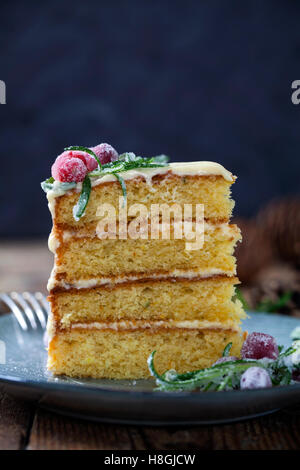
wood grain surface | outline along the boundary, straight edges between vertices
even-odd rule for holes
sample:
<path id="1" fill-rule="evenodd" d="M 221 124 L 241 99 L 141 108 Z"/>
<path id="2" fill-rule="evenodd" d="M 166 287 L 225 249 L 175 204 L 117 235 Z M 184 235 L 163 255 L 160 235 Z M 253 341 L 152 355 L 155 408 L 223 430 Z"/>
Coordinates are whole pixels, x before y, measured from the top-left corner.
<path id="1" fill-rule="evenodd" d="M 268 416 L 232 424 L 188 427 L 145 427 L 103 424 L 90 422 L 57 415 L 39 408 L 37 404 L 29 404 L 8 395 L 0 387 L 0 449 L 56 450 L 82 450 L 86 449 L 113 450 L 232 450 L 300 450 L 300 406 L 286 409 Z M 53 261 L 52 255 L 48 253 L 46 241 L 19 243 L 0 243 L 0 291 L 23 290 L 46 292 L 46 284 Z"/>

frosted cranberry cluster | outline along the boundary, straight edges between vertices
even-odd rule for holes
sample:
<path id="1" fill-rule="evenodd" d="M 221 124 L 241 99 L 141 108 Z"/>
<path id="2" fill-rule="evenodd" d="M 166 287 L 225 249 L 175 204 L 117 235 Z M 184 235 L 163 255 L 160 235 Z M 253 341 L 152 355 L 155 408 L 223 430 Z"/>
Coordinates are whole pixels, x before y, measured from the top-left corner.
<path id="1" fill-rule="evenodd" d="M 67 150 L 58 156 L 52 167 L 52 176 L 56 181 L 63 182 L 82 182 L 85 178 L 87 174 L 97 169 L 98 167 L 98 163 L 95 157 L 84 151 Z M 95 153 L 102 165 L 118 160 L 118 153 L 112 146 L 106 143 L 102 143 L 89 149 Z"/>
<path id="2" fill-rule="evenodd" d="M 275 339 L 270 335 L 258 332 L 254 332 L 249 334 L 242 346 L 241 353 L 241 358 L 245 359 L 260 360 L 258 359 L 268 358 L 274 360 L 278 357 L 279 351 Z M 258 367 L 251 367 L 244 372 L 241 377 L 240 386 L 241 389 L 251 389 L 272 387 L 271 379 L 268 373 L 265 369 Z M 214 365 L 220 364 L 226 362 L 234 362 L 240 359 L 232 355 L 231 356 L 223 357 L 217 360 Z"/>

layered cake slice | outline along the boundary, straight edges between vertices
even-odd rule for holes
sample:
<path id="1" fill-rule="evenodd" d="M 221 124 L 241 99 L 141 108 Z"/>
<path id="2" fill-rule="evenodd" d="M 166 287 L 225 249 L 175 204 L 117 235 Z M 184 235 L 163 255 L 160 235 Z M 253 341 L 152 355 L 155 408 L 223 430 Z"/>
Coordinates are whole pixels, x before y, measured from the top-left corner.
<path id="1" fill-rule="evenodd" d="M 232 342 L 232 355 L 239 355 L 243 337 L 239 324 L 245 314 L 239 301 L 235 299 L 236 271 L 234 248 L 241 236 L 238 227 L 229 223 L 234 203 L 230 198 L 230 187 L 236 178 L 219 164 L 211 162 L 167 163 L 163 156 L 145 159 L 130 153 L 119 155 L 106 143 L 93 148 L 71 147 L 58 157 L 52 168 L 52 177 L 41 185 L 47 194 L 54 224 L 48 245 L 55 255 L 55 264 L 48 284 L 51 313 L 48 324 L 49 340 L 48 368 L 54 373 L 77 377 L 112 378 L 145 378 L 149 376 L 147 358 L 155 349 L 158 372 L 173 369 L 182 372 L 209 366 L 219 357 L 227 344 Z M 191 233 L 197 242 L 192 243 Z"/>

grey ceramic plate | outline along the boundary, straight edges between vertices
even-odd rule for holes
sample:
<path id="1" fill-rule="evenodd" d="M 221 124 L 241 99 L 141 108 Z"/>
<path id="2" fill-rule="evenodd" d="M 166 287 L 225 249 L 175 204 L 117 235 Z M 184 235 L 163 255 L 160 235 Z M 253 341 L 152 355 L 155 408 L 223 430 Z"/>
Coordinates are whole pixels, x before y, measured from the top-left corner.
<path id="1" fill-rule="evenodd" d="M 234 421 L 269 413 L 278 409 L 300 402 L 300 384 L 270 389 L 248 391 L 208 392 L 195 392 L 166 393 L 153 391 L 154 385 L 153 381 L 136 381 L 82 380 L 75 380 L 68 378 L 55 378 L 46 371 L 46 354 L 43 344 L 43 331 L 22 332 L 12 315 L 0 316 L 0 340 L 4 341 L 6 346 L 6 364 L 0 364 L 0 383 L 7 391 L 23 398 L 38 401 L 40 406 L 61 413 L 99 421 L 138 424 L 198 424 Z M 287 346 L 291 344 L 290 333 L 295 327 L 300 325 L 300 320 L 280 315 L 255 313 L 242 326 L 249 331 L 261 331 L 273 335 L 279 344 Z"/>

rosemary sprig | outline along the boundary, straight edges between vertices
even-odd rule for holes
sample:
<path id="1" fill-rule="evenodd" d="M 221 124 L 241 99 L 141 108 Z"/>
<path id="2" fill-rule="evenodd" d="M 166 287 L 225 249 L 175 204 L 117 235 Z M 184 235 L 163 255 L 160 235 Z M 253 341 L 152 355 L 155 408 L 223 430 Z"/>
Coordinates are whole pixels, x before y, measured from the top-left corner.
<path id="1" fill-rule="evenodd" d="M 239 388 L 240 378 L 244 371 L 251 367 L 260 367 L 266 369 L 270 375 L 273 385 L 285 385 L 291 383 L 291 367 L 285 359 L 295 352 L 296 348 L 290 347 L 284 352 L 280 353 L 276 360 L 267 359 L 253 360 L 241 360 L 225 362 L 206 368 L 183 374 L 179 374 L 174 370 L 167 371 L 161 375 L 157 372 L 154 363 L 155 350 L 148 358 L 148 365 L 151 375 L 156 379 L 157 389 L 163 391 L 176 391 L 200 389 L 201 391 L 212 390 L 219 391 L 233 389 Z M 230 353 L 228 344 L 224 351 L 228 348 L 226 352 Z M 293 366 L 298 368 L 298 365 Z"/>
<path id="2" fill-rule="evenodd" d="M 141 168 L 157 168 L 166 166 L 168 157 L 164 156 L 165 161 L 162 161 L 162 156 L 149 158 L 145 158 L 137 156 L 132 153 L 126 153 L 119 156 L 119 159 L 113 162 L 104 165 L 98 170 L 96 170 L 90 173 L 90 177 L 96 177 L 103 176 L 107 174 L 113 174 Z"/>
<path id="3" fill-rule="evenodd" d="M 225 377 L 234 373 L 239 373 L 240 375 L 249 368 L 255 366 L 262 366 L 258 361 L 239 361 L 222 363 L 205 369 L 201 369 L 187 374 L 177 374 L 176 371 L 169 371 L 160 376 L 156 370 L 154 364 L 154 356 L 156 352 L 155 350 L 150 356 L 148 360 L 148 365 L 151 375 L 155 377 L 159 390 L 170 391 L 192 390 L 196 388 L 202 389 L 211 383 L 210 389 L 214 384 L 214 390 L 223 383 Z"/>
<path id="4" fill-rule="evenodd" d="M 91 182 L 90 178 L 87 174 L 82 184 L 82 190 L 78 201 L 76 205 L 74 206 L 73 211 L 74 219 L 79 222 L 80 218 L 84 215 L 90 196 L 91 192 Z"/>
<path id="5" fill-rule="evenodd" d="M 124 207 L 126 202 L 127 196 L 127 191 L 126 184 L 124 180 L 121 176 L 116 173 L 114 173 L 114 174 L 116 178 L 119 182 L 120 183 L 123 195 L 123 207 Z"/>
<path id="6" fill-rule="evenodd" d="M 53 177 L 51 177 L 45 180 L 46 181 L 41 182 L 41 186 L 43 190 L 47 193 L 49 191 L 53 188 L 54 181 L 55 181 Z"/>
<path id="7" fill-rule="evenodd" d="M 228 357 L 230 353 L 230 351 L 232 347 L 232 342 L 231 342 L 229 343 L 228 343 L 226 347 L 224 349 L 222 356 L 224 357 Z"/>

